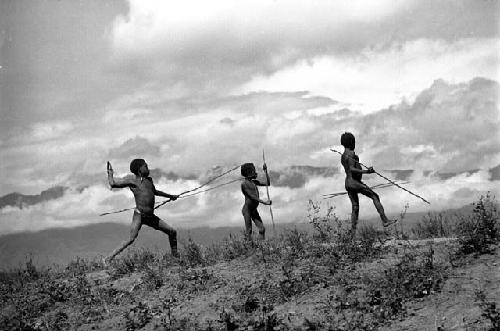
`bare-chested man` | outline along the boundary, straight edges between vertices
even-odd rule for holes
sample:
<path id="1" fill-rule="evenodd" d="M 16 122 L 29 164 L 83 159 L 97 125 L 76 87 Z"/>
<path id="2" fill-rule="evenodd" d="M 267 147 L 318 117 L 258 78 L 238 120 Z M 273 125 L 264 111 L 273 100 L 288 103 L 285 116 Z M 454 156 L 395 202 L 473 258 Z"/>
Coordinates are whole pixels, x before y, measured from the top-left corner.
<path id="1" fill-rule="evenodd" d="M 247 239 L 250 239 L 252 234 L 252 221 L 254 222 L 258 229 L 260 239 L 265 239 L 265 228 L 257 209 L 259 203 L 266 205 L 271 205 L 273 201 L 264 201 L 259 198 L 259 192 L 257 186 L 270 186 L 270 179 L 267 170 L 266 164 L 264 162 L 263 169 L 266 175 L 267 183 L 261 183 L 257 178 L 257 174 L 253 163 L 246 163 L 241 166 L 241 175 L 246 178 L 241 185 L 242 192 L 245 197 L 245 202 L 242 211 L 245 223 L 245 234 Z"/>
<path id="2" fill-rule="evenodd" d="M 345 184 L 345 188 L 348 193 L 352 206 L 351 223 L 351 237 L 354 238 L 356 230 L 359 214 L 359 201 L 358 192 L 370 198 L 373 202 L 380 216 L 384 227 L 386 227 L 396 222 L 398 220 L 389 220 L 385 214 L 384 209 L 377 194 L 370 188 L 362 182 L 362 175 L 374 173 L 374 169 L 371 167 L 366 170 L 363 170 L 360 165 L 358 156 L 354 153 L 355 145 L 355 138 L 353 134 L 349 132 L 346 132 L 341 135 L 341 143 L 345 149 L 341 158 L 341 162 L 344 168 L 346 175 Z"/>
<path id="3" fill-rule="evenodd" d="M 123 188 L 128 187 L 133 192 L 136 204 L 130 230 L 130 238 L 125 241 L 106 258 L 104 262 L 109 262 L 117 255 L 134 242 L 137 237 L 142 225 L 144 224 L 161 231 L 168 235 L 171 253 L 174 257 L 178 257 L 177 244 L 177 234 L 175 229 L 174 229 L 154 214 L 155 195 L 175 200 L 180 196 L 165 193 L 156 189 L 152 179 L 149 175 L 149 171 L 147 163 L 142 159 L 134 159 L 130 165 L 130 170 L 135 176 L 129 176 L 119 179 L 114 179 L 113 174 L 113 169 L 108 161 L 108 180 L 111 188 Z"/>

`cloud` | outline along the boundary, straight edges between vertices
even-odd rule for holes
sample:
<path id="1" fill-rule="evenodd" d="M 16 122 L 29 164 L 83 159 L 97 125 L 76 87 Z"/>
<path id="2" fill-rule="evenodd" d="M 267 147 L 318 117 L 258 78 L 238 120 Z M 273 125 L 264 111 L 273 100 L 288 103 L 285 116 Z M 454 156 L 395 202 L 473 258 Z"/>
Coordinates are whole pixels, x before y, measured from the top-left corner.
<path id="1" fill-rule="evenodd" d="M 305 90 L 314 95 L 322 95 L 347 103 L 351 110 L 360 110 L 366 113 L 373 112 L 405 99 L 411 103 L 419 92 L 432 83 L 437 77 L 453 82 L 467 81 L 477 76 L 497 79 L 499 65 L 497 50 L 500 46 L 498 39 L 491 39 L 465 39 L 448 42 L 441 40 L 420 39 L 399 43 L 392 43 L 388 47 L 378 48 L 367 47 L 357 54 L 346 56 L 341 54 L 316 56 L 281 69 L 271 75 L 263 74 L 255 77 L 237 90 L 244 91 L 290 91 Z"/>
<path id="2" fill-rule="evenodd" d="M 400 168 L 407 168 L 431 170 L 443 172 L 458 172 L 481 168 L 488 168 L 498 164 L 500 156 L 499 132 L 500 120 L 498 113 L 498 103 L 499 87 L 497 82 L 485 79 L 477 78 L 467 83 L 451 84 L 438 80 L 429 88 L 420 93 L 416 98 L 414 103 L 409 105 L 404 103 L 367 116 L 360 120 L 359 132 L 363 148 L 378 166 L 388 168 L 395 164 Z"/>
<path id="3" fill-rule="evenodd" d="M 438 77 L 455 81 L 470 79 L 474 76 L 486 76 L 492 67 L 497 67 L 495 38 L 497 34 L 495 4 L 464 3 L 425 1 L 319 1 L 312 3 L 299 1 L 239 1 L 237 7 L 232 1 L 219 1 L 208 3 L 197 1 L 139 1 L 131 0 L 127 14 L 116 18 L 111 34 L 113 53 L 111 63 L 113 70 L 136 81 L 136 86 L 147 86 L 151 91 L 168 85 L 170 96 L 187 96 L 208 93 L 223 94 L 229 91 L 240 91 L 240 85 L 245 84 L 245 89 L 251 91 L 263 89 L 275 91 L 308 90 L 348 102 L 358 107 L 378 109 L 398 101 L 403 96 L 410 97 Z M 462 15 L 465 5 L 469 15 Z"/>
<path id="4" fill-rule="evenodd" d="M 500 180 L 500 164 L 496 166 L 490 169 L 489 168 L 490 178 L 493 182 L 494 181 Z"/>
<path id="5" fill-rule="evenodd" d="M 340 171 L 336 168 L 326 167 L 300 166 L 291 166 L 280 169 L 277 171 L 270 171 L 270 177 L 274 186 L 281 187 L 287 187 L 292 189 L 296 188 L 300 188 L 304 187 L 308 180 L 313 177 L 334 177 L 332 176 Z"/>
<path id="6" fill-rule="evenodd" d="M 222 119 L 221 118 L 220 123 L 225 124 L 231 126 L 233 126 L 235 122 L 236 121 L 228 117 L 226 117 Z"/>
<path id="7" fill-rule="evenodd" d="M 156 155 L 160 153 L 160 148 L 150 143 L 148 139 L 138 136 L 134 138 L 129 139 L 119 146 L 115 148 L 109 149 L 109 157 L 113 158 L 126 159 L 131 160 L 135 158 L 144 158 L 149 155 Z"/>
<path id="8" fill-rule="evenodd" d="M 360 26 L 360 31 L 378 24 L 403 8 L 412 8 L 412 4 L 385 0 L 374 3 L 370 1 L 359 0 L 349 3 L 325 1 L 316 2 L 314 6 L 300 1 L 239 1 L 237 7 L 232 1 L 219 1 L 208 3 L 201 1 L 130 1 L 127 15 L 118 17 L 114 23 L 111 39 L 114 51 L 113 64 L 117 71 L 130 73 L 142 82 L 152 78 L 157 81 L 168 82 L 177 90 L 188 88 L 216 89 L 227 88 L 237 82 L 243 82 L 253 75 L 264 72 L 270 73 L 301 58 L 333 49 L 353 48 L 371 38 L 362 33 L 345 37 L 345 32 L 348 27 Z"/>
<path id="9" fill-rule="evenodd" d="M 148 109 L 135 109 L 131 109 L 121 110 L 115 110 L 115 109 L 108 111 L 105 115 L 103 119 L 104 123 L 110 123 L 116 121 L 122 122 L 125 121 L 131 121 L 136 120 L 134 121 L 140 120 L 147 116 L 152 114 L 152 110 Z"/>
<path id="10" fill-rule="evenodd" d="M 20 209 L 16 207 L 6 207 L 0 210 L 0 226 L 2 234 L 24 231 L 35 231 L 55 227 L 68 227 L 105 221 L 127 224 L 131 221 L 131 211 L 99 217 L 99 213 L 134 207 L 133 195 L 127 190 L 109 190 L 103 185 L 93 185 L 80 190 L 66 189 L 64 195 L 33 205 L 28 205 Z M 334 206 L 336 214 L 343 219 L 348 219 L 351 206 L 347 196 L 323 200 L 322 195 L 327 193 L 342 192 L 344 188 L 344 175 L 331 168 L 324 168 L 297 166 L 279 170 L 272 174 L 273 181 L 270 189 L 274 215 L 277 223 L 297 221 L 307 222 L 307 207 L 309 199 L 321 202 L 324 208 L 328 205 Z M 390 187 L 378 190 L 386 211 L 392 215 L 398 214 L 407 201 L 410 205 L 410 212 L 439 210 L 449 208 L 456 208 L 470 203 L 480 195 L 488 191 L 498 195 L 498 186 L 490 180 L 488 171 L 482 170 L 472 173 L 465 173 L 443 180 L 433 175 L 415 171 L 407 178 L 411 183 L 402 185 L 432 202 L 430 206 L 394 187 Z M 240 190 L 239 181 L 202 194 L 184 198 L 167 204 L 156 211 L 159 216 L 175 227 L 187 228 L 195 226 L 243 226 L 241 210 L 244 199 Z M 157 188 L 168 193 L 178 193 L 199 186 L 204 180 L 159 177 L 154 179 Z M 371 201 L 361 196 L 361 219 L 378 217 Z M 267 206 L 260 206 L 260 212 L 267 227 L 271 226 Z M 365 181 L 369 186 L 383 182 L 376 176 L 365 176 Z M 235 176 L 231 175 L 214 183 L 216 186 Z M 261 196 L 265 196 L 265 190 L 261 188 Z M 163 201 L 163 197 L 156 200 Z"/>
<path id="11" fill-rule="evenodd" d="M 37 123 L 32 126 L 32 135 L 33 139 L 38 140 L 45 140 L 52 139 L 62 136 L 60 135 L 66 134 L 72 130 L 73 126 L 71 122 L 67 121 L 54 121 L 52 122 Z"/>

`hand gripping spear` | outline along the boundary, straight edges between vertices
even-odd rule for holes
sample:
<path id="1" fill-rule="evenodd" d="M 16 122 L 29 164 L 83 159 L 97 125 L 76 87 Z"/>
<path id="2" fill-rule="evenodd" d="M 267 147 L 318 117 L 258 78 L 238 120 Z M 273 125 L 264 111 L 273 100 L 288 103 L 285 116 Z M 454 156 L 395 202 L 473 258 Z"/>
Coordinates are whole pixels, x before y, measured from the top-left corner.
<path id="1" fill-rule="evenodd" d="M 386 177 L 375 171 L 374 172 L 374 173 L 386 180 L 390 183 L 416 197 L 422 200 L 430 205 L 430 202 L 418 195 L 414 193 L 399 185 L 390 179 Z M 353 159 L 355 161 L 365 168 L 369 169 L 370 168 L 358 161 Z M 339 154 L 342 155 L 342 153 L 334 149 L 332 149 L 330 148 L 331 151 Z"/>
<path id="2" fill-rule="evenodd" d="M 269 204 L 270 214 L 273 226 L 273 234 L 276 235 L 274 219 L 273 215 L 272 206 L 270 205 Z M 269 187 L 270 186 L 266 185 L 266 191 L 268 200 L 270 200 Z M 262 152 L 263 160 L 264 164 L 266 164 L 264 150 L 263 148 L 263 154 Z M 264 170 L 266 174 L 266 178 L 267 177 L 269 176 L 267 172 L 267 166 L 265 170 Z"/>

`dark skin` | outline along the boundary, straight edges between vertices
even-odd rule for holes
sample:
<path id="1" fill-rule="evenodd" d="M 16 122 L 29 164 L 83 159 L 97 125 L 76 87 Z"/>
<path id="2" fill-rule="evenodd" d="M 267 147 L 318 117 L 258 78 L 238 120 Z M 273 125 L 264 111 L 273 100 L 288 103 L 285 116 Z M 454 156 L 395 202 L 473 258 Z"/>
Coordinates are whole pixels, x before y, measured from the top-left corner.
<path id="1" fill-rule="evenodd" d="M 145 214 L 154 213 L 155 196 L 160 196 L 174 200 L 178 199 L 178 195 L 169 194 L 156 189 L 150 176 L 149 175 L 149 171 L 147 163 L 145 163 L 139 168 L 137 176 L 129 176 L 119 179 L 114 179 L 111 164 L 108 173 L 108 180 L 111 188 L 124 188 L 128 187 L 133 192 L 137 209 Z"/>
<path id="2" fill-rule="evenodd" d="M 270 186 L 270 179 L 267 170 L 266 164 L 264 164 L 263 169 L 266 175 L 266 183 L 263 183 L 256 179 L 257 175 L 255 172 L 245 178 L 241 185 L 241 190 L 245 197 L 245 202 L 242 211 L 245 222 L 245 234 L 248 239 L 251 238 L 252 230 L 252 221 L 259 230 L 259 236 L 261 240 L 265 240 L 265 228 L 261 218 L 257 210 L 259 203 L 266 205 L 271 205 L 273 201 L 265 201 L 260 199 L 257 186 Z"/>
<path id="3" fill-rule="evenodd" d="M 270 186 L 270 180 L 269 176 L 267 172 L 267 164 L 263 164 L 263 169 L 266 175 L 266 183 L 263 183 L 256 179 L 258 174 L 254 173 L 251 177 L 246 177 L 244 182 L 241 184 L 242 191 L 245 197 L 245 205 L 251 208 L 257 208 L 260 202 L 265 205 L 271 205 L 273 201 L 265 201 L 260 199 L 258 190 L 256 186 Z"/>
<path id="4" fill-rule="evenodd" d="M 108 166 L 108 180 L 111 188 L 129 188 L 133 192 L 136 204 L 136 210 L 134 213 L 130 230 L 130 238 L 125 241 L 106 258 L 105 262 L 110 261 L 117 255 L 134 242 L 137 237 L 142 224 L 141 215 L 153 215 L 155 200 L 155 196 L 159 196 L 175 200 L 180 196 L 174 195 L 157 190 L 151 177 L 149 177 L 149 170 L 146 162 L 138 169 L 138 174 L 116 179 L 113 176 L 113 170 L 110 163 Z M 157 229 L 165 233 L 170 237 L 176 235 L 176 231 L 165 222 L 159 218 Z"/>
<path id="5" fill-rule="evenodd" d="M 363 174 L 370 174 L 375 172 L 372 166 L 363 171 L 360 164 L 358 156 L 354 153 L 355 144 L 351 148 L 345 147 L 341 160 L 343 166 L 346 174 L 345 187 L 352 205 L 351 222 L 351 235 L 354 239 L 359 215 L 359 199 L 358 194 L 363 194 L 372 200 L 378 212 L 384 227 L 394 224 L 395 220 L 389 220 L 385 214 L 384 209 L 380 201 L 379 195 L 361 181 Z"/>

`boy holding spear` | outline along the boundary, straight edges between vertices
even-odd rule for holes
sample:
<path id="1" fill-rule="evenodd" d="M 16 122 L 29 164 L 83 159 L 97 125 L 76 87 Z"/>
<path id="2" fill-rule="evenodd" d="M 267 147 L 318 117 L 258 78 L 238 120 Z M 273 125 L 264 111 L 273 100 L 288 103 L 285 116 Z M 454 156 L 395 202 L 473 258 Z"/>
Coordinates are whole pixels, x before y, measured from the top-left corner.
<path id="1" fill-rule="evenodd" d="M 245 223 L 245 234 L 247 239 L 251 239 L 252 229 L 252 220 L 258 228 L 259 234 L 259 238 L 263 240 L 265 239 L 265 228 L 257 209 L 259 203 L 266 205 L 272 205 L 272 200 L 264 201 L 259 198 L 259 192 L 257 186 L 270 186 L 270 179 L 267 170 L 267 165 L 263 163 L 263 169 L 266 175 L 267 183 L 262 183 L 257 179 L 257 174 L 253 163 L 246 163 L 241 166 L 241 175 L 246 178 L 241 185 L 242 192 L 245 198 L 245 202 L 243 206 L 242 211 Z"/>
<path id="2" fill-rule="evenodd" d="M 106 263 L 110 261 L 117 255 L 134 242 L 137 237 L 142 225 L 144 224 L 165 233 L 169 238 L 169 242 L 172 256 L 177 257 L 179 256 L 177 249 L 177 231 L 154 214 L 155 195 L 168 198 L 175 201 L 179 196 L 165 193 L 156 189 L 150 176 L 147 163 L 142 159 L 134 159 L 130 165 L 130 170 L 134 176 L 127 176 L 116 180 L 113 176 L 113 170 L 109 161 L 107 165 L 108 180 L 111 188 L 124 188 L 128 187 L 134 195 L 136 205 L 132 220 L 129 239 L 125 241 L 105 259 Z"/>
<path id="3" fill-rule="evenodd" d="M 345 149 L 341 157 L 341 162 L 346 174 L 345 187 L 352 205 L 351 222 L 351 238 L 354 238 L 357 226 L 359 214 L 359 199 L 358 194 L 360 193 L 366 196 L 372 200 L 382 221 L 384 227 L 387 227 L 395 223 L 398 220 L 389 220 L 385 214 L 384 209 L 377 194 L 369 187 L 361 181 L 363 174 L 369 174 L 376 173 L 372 166 L 363 171 L 360 164 L 358 156 L 354 153 L 355 145 L 355 138 L 353 134 L 349 132 L 346 132 L 341 135 L 341 143 Z"/>

